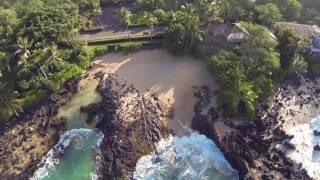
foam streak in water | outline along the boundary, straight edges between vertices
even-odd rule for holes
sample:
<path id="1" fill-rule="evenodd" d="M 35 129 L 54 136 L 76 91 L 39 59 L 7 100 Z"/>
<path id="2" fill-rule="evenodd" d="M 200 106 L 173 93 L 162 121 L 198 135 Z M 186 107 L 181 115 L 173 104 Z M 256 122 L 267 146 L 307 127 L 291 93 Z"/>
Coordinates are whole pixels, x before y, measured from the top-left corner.
<path id="1" fill-rule="evenodd" d="M 295 145 L 296 149 L 290 152 L 288 152 L 288 156 L 293 160 L 299 163 L 302 163 L 303 168 L 305 168 L 309 175 L 310 176 L 315 179 L 320 179 L 320 152 L 313 149 L 316 144 L 320 144 L 320 137 L 318 136 L 314 136 L 313 131 L 316 130 L 320 130 L 320 115 L 312 120 L 311 124 L 306 124 L 300 125 L 289 130 L 288 134 L 294 135 L 294 137 L 290 142 Z"/>
<path id="2" fill-rule="evenodd" d="M 214 142 L 203 135 L 193 132 L 188 136 L 180 138 L 171 136 L 167 139 L 161 140 L 157 145 L 156 153 L 153 155 L 148 155 L 143 157 L 138 161 L 134 175 L 134 179 L 139 180 L 165 180 L 169 179 L 188 180 L 193 180 L 206 179 L 210 180 L 214 179 L 219 180 L 238 180 L 238 173 L 233 169 L 225 159 L 222 153 L 214 143 Z"/>
<path id="3" fill-rule="evenodd" d="M 74 129 L 64 133 L 60 138 L 59 142 L 55 145 L 53 149 L 50 150 L 46 156 L 45 156 L 40 164 L 41 167 L 35 172 L 34 177 L 30 179 L 33 180 L 40 180 L 47 179 L 50 175 L 50 173 L 54 173 L 58 166 L 60 165 L 61 157 L 64 156 L 66 150 L 79 151 L 91 151 L 94 147 L 99 147 L 103 138 L 103 134 L 94 130 L 90 129 Z"/>

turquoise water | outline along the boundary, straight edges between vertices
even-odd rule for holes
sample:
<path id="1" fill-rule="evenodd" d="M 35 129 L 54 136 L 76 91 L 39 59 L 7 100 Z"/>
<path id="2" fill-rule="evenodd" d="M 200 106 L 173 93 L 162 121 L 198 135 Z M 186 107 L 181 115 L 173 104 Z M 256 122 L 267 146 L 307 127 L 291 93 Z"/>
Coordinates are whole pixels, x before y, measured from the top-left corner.
<path id="1" fill-rule="evenodd" d="M 64 106 L 59 109 L 59 116 L 67 117 L 67 127 L 68 131 L 61 136 L 59 141 L 51 151 L 44 157 L 40 167 L 34 174 L 33 180 L 87 180 L 96 179 L 95 170 L 95 157 L 93 151 L 94 149 L 99 150 L 98 148 L 103 138 L 103 134 L 92 127 L 86 124 L 87 115 L 79 111 L 81 106 L 85 106 L 95 102 L 101 101 L 101 97 L 95 90 L 98 82 L 94 80 L 82 80 L 80 91 Z M 136 169 L 133 177 L 137 180 L 173 180 L 177 179 L 184 180 L 238 180 L 238 174 L 229 164 L 225 159 L 223 155 L 214 142 L 202 135 L 192 132 L 189 136 L 181 137 L 172 137 L 166 140 L 162 140 L 157 147 L 157 154 L 142 157 L 137 163 Z"/>
<path id="2" fill-rule="evenodd" d="M 93 149 L 99 146 L 103 138 L 103 134 L 95 130 L 91 129 L 73 129 L 64 133 L 61 137 L 59 142 L 55 146 L 47 155 L 43 160 L 42 167 L 37 170 L 32 180 L 85 180 L 94 179 L 95 172 L 95 168 L 94 157 Z"/>
<path id="3" fill-rule="evenodd" d="M 71 150 L 66 153 L 65 152 L 65 157 L 63 160 L 54 171 L 50 171 L 48 175 L 48 177 L 42 179 L 50 180 L 69 179 L 83 179 L 83 180 L 92 178 L 91 177 L 90 173 L 94 172 L 94 165 L 92 157 L 90 151 L 84 150 L 79 150 L 76 152 Z"/>
<path id="4" fill-rule="evenodd" d="M 104 135 L 86 124 L 87 115 L 84 113 L 80 113 L 80 107 L 89 105 L 89 104 L 101 101 L 100 94 L 95 91 L 98 84 L 98 81 L 92 79 L 88 80 L 85 79 L 80 82 L 80 89 L 70 101 L 64 106 L 59 109 L 58 117 L 64 117 L 67 119 L 66 124 L 68 131 L 61 136 L 59 143 L 43 158 L 42 167 L 37 170 L 33 178 L 35 180 L 86 180 L 95 179 L 95 160 L 93 149 L 98 147 Z M 58 156 L 53 152 L 60 152 Z M 60 148 L 62 145 L 63 149 Z"/>

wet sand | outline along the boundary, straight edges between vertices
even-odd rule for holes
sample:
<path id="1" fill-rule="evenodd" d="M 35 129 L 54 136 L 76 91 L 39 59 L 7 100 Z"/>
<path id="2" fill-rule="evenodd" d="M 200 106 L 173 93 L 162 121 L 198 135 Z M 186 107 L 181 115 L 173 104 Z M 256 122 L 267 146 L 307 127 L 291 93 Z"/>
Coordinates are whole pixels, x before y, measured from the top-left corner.
<path id="1" fill-rule="evenodd" d="M 92 64 L 93 69 L 92 69 L 91 73 L 95 73 L 101 71 L 105 73 L 113 73 L 117 75 L 130 83 L 133 83 L 138 90 L 146 95 L 157 95 L 162 102 L 173 108 L 174 112 L 174 116 L 173 120 L 169 121 L 169 126 L 175 133 L 179 134 L 183 132 L 181 125 L 190 126 L 194 113 L 194 105 L 197 99 L 194 97 L 195 87 L 199 87 L 207 84 L 213 91 L 217 89 L 214 78 L 207 69 L 206 62 L 189 57 L 175 57 L 171 55 L 165 50 L 144 50 L 133 54 L 125 55 L 117 53 L 113 53 L 97 58 Z"/>

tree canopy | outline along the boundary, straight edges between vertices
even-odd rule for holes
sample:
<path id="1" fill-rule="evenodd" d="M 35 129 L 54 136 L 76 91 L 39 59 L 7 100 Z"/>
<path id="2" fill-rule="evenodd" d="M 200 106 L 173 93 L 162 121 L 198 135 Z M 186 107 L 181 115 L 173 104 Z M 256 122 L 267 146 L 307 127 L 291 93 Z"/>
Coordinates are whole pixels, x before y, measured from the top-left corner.
<path id="1" fill-rule="evenodd" d="M 81 29 L 85 27 L 93 16 L 100 12 L 100 0 L 67 1 L 63 0 L 37 0 L 7 1 L 5 0 L 0 2 L 0 100 L 0 123 L 6 121 L 13 115 L 19 115 L 22 109 L 26 108 L 40 100 L 46 93 L 59 88 L 68 79 L 81 73 L 82 69 L 89 67 L 89 60 L 93 57 L 93 53 L 84 45 L 74 40 L 74 35 Z"/>

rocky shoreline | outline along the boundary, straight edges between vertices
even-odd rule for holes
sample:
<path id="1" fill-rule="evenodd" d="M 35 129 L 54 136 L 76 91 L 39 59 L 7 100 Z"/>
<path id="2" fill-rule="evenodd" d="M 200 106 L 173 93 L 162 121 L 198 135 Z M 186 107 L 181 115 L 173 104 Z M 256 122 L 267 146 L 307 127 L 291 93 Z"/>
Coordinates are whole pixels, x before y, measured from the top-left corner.
<path id="1" fill-rule="evenodd" d="M 205 86 L 196 89 L 195 96 L 198 100 L 194 107 L 195 116 L 192 122 L 192 128 L 212 139 L 219 147 L 232 166 L 237 170 L 241 179 L 296 179 L 307 180 L 311 179 L 301 165 L 289 159 L 276 145 L 282 144 L 289 149 L 296 148 L 288 141 L 293 137 L 286 134 L 286 129 L 295 124 L 291 121 L 296 117 L 306 118 L 320 112 L 318 103 L 320 98 L 320 90 L 316 80 L 306 76 L 298 83 L 295 78 L 284 82 L 274 97 L 268 103 L 260 104 L 257 114 L 257 119 L 253 121 L 245 118 L 227 119 L 221 117 L 210 101 L 216 93 L 212 92 L 209 87 Z M 112 74 L 97 73 L 95 77 L 100 79 L 100 83 L 96 90 L 102 95 L 102 102 L 83 107 L 81 111 L 88 113 L 90 123 L 94 123 L 104 134 L 104 138 L 101 144 L 101 150 L 94 149 L 97 179 L 132 179 L 134 169 L 139 158 L 150 153 L 155 150 L 155 144 L 168 135 L 167 120 L 172 118 L 172 110 L 164 105 L 155 94 L 143 95 L 132 85 Z M 60 136 L 65 130 L 65 119 L 57 117 L 59 107 L 63 105 L 77 92 L 81 77 L 67 83 L 65 87 L 58 92 L 53 94 L 39 106 L 15 119 L 8 125 L 0 136 L 0 179 L 27 179 L 32 176 L 42 158 L 58 141 Z M 306 113 L 306 108 L 311 109 L 309 113 Z M 306 86 L 301 89 L 301 84 Z M 295 95 L 299 98 L 291 98 Z"/>
<path id="2" fill-rule="evenodd" d="M 108 74 L 106 78 L 101 78 L 105 75 L 101 73 L 97 75 L 102 79 L 98 87 L 98 89 L 103 99 L 101 103 L 90 105 L 81 110 L 87 112 L 92 119 L 97 119 L 97 128 L 101 130 L 105 136 L 101 145 L 101 149 L 104 161 L 104 179 L 128 179 L 132 178 L 134 169 L 139 158 L 152 152 L 155 148 L 155 143 L 159 141 L 162 137 L 166 137 L 168 135 L 167 124 L 168 109 L 160 103 L 157 97 L 147 97 L 141 94 L 133 85 L 118 79 L 117 75 Z"/>
<path id="3" fill-rule="evenodd" d="M 65 119 L 57 117 L 59 107 L 69 100 L 78 89 L 78 85 L 81 78 L 79 77 L 67 82 L 63 88 L 57 92 L 52 94 L 46 99 L 45 99 L 39 104 L 17 117 L 12 118 L 9 123 L 3 126 L 0 135 L 0 179 L 6 180 L 19 179 L 27 179 L 31 177 L 35 171 L 39 162 L 57 142 L 65 129 Z"/>
<path id="4" fill-rule="evenodd" d="M 224 154 L 226 158 L 234 168 L 238 170 L 240 179 L 297 179 L 306 180 L 311 179 L 301 165 L 294 162 L 288 158 L 287 158 L 285 154 L 277 148 L 277 145 L 292 137 L 288 136 L 282 127 L 282 124 L 276 112 L 281 105 L 276 98 L 271 101 L 275 103 L 273 107 L 263 104 L 257 113 L 258 117 L 255 121 L 244 118 L 230 119 L 219 118 L 215 112 L 214 107 L 208 108 L 209 103 L 208 100 L 214 93 L 210 93 L 206 88 L 201 88 L 196 94 L 199 100 L 195 107 L 195 111 L 196 115 L 192 123 L 192 127 L 213 140 L 214 140 Z M 280 90 L 288 84 L 286 81 L 281 87 Z M 288 148 L 294 148 L 288 142 L 287 144 Z M 267 111 L 270 107 L 274 111 Z M 266 113 L 267 113 L 266 117 L 261 115 Z"/>

